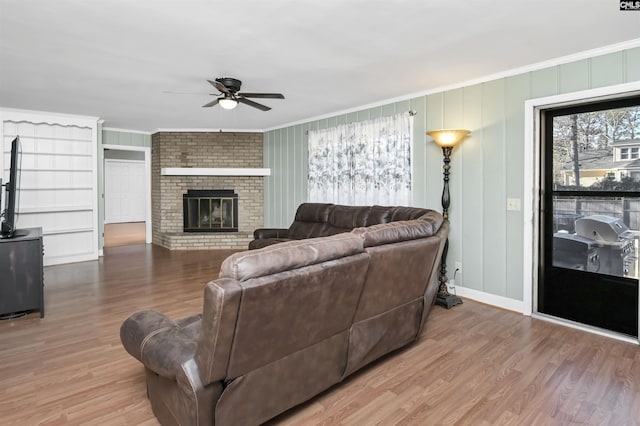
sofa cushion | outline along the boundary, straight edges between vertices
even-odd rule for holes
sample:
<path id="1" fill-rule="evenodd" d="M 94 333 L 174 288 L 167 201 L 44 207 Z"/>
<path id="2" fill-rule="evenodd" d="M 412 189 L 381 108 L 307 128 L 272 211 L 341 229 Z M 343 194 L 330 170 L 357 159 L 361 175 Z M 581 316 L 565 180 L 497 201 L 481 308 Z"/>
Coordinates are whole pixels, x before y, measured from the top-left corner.
<path id="1" fill-rule="evenodd" d="M 295 216 L 294 221 L 303 222 L 319 222 L 326 223 L 328 219 L 331 208 L 335 205 L 324 203 L 302 203 L 298 208 Z"/>
<path id="2" fill-rule="evenodd" d="M 411 207 L 394 207 L 391 212 L 391 217 L 390 221 L 400 221 L 417 219 L 425 214 L 431 210 L 426 209 Z"/>
<path id="3" fill-rule="evenodd" d="M 257 250 L 252 250 L 233 254 L 223 262 L 220 273 L 220 277 L 227 277 L 242 281 L 314 264 L 363 252 L 363 241 L 360 236 L 348 233 L 344 233 L 335 236 L 314 238 L 298 241 L 291 241 L 273 245 Z"/>
<path id="4" fill-rule="evenodd" d="M 328 223 L 338 228 L 342 228 L 348 231 L 358 227 L 365 226 L 367 222 L 368 214 L 369 216 L 370 207 L 336 205 L 331 208 L 328 220 Z"/>
<path id="5" fill-rule="evenodd" d="M 430 217 L 424 220 L 413 220 L 392 222 L 353 229 L 352 233 L 362 236 L 365 247 L 374 246 L 391 243 L 430 237 L 436 233 L 442 224 L 442 220 L 437 220 L 437 214 L 432 218 Z"/>
<path id="6" fill-rule="evenodd" d="M 367 222 L 363 225 L 359 226 L 369 226 L 383 223 L 387 223 L 391 221 L 391 215 L 392 211 L 391 208 L 382 206 L 374 205 L 369 209 L 369 213 L 367 218 Z"/>

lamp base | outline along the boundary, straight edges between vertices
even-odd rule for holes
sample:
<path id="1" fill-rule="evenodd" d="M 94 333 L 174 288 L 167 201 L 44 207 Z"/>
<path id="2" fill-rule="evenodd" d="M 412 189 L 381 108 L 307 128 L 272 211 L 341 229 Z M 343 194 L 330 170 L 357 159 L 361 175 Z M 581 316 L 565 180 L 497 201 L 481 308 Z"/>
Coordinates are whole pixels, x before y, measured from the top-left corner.
<path id="1" fill-rule="evenodd" d="M 437 295 L 436 300 L 436 304 L 443 306 L 449 309 L 458 304 L 462 304 L 463 303 L 462 299 L 455 295 L 449 294 L 447 295 Z"/>

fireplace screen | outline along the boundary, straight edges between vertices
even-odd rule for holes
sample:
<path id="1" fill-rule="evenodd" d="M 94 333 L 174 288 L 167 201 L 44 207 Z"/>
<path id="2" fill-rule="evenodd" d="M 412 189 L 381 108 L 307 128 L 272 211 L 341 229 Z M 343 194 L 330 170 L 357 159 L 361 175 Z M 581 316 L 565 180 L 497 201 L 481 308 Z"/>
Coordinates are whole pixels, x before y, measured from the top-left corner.
<path id="1" fill-rule="evenodd" d="M 238 232 L 238 195 L 232 190 L 188 190 L 187 194 L 183 194 L 184 226 L 184 232 Z"/>

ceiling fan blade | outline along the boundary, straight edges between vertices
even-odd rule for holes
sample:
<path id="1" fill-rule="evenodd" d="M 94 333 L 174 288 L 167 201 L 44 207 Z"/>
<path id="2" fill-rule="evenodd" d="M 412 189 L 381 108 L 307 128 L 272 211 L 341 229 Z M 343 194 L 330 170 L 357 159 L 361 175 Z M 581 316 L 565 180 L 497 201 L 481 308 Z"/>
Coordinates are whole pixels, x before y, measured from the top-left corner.
<path id="1" fill-rule="evenodd" d="M 246 99 L 242 97 L 237 97 L 238 102 L 257 108 L 263 111 L 267 111 L 271 109 L 270 107 L 266 106 L 250 100 Z"/>
<path id="2" fill-rule="evenodd" d="M 225 86 L 221 83 L 217 81 L 207 80 L 213 86 L 222 93 L 229 94 L 230 94 L 230 92 L 227 88 L 226 86 Z"/>
<path id="3" fill-rule="evenodd" d="M 220 100 L 216 98 L 213 102 L 212 100 L 211 102 L 204 105 L 203 104 L 203 108 L 207 107 L 211 107 L 217 105 L 219 101 Z"/>
<path id="4" fill-rule="evenodd" d="M 247 98 L 266 98 L 281 99 L 285 99 L 284 95 L 283 95 L 279 93 L 246 93 L 242 92 L 244 93 L 238 93 L 238 95 L 243 96 Z"/>

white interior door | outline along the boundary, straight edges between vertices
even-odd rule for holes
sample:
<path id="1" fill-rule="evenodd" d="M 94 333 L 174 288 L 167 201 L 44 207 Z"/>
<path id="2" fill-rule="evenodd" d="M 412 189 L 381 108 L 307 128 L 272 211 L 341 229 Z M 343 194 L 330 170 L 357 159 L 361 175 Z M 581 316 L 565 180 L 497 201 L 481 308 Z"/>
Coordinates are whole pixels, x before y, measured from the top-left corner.
<path id="1" fill-rule="evenodd" d="M 146 194 L 145 193 L 145 165 L 144 161 L 127 160 L 115 160 L 107 159 L 105 162 L 105 223 L 143 222 L 146 220 L 145 207 Z"/>

